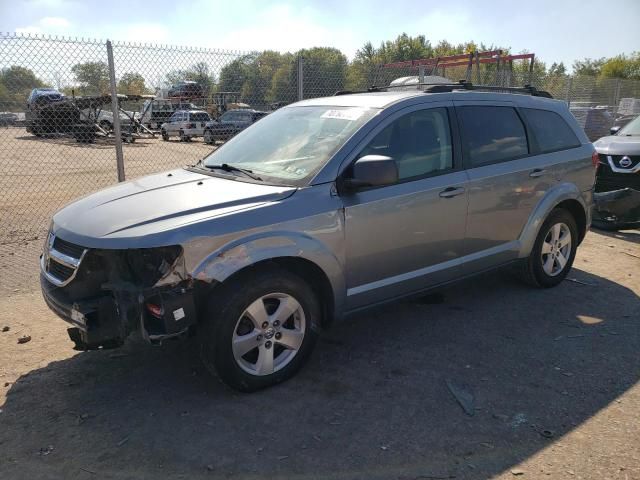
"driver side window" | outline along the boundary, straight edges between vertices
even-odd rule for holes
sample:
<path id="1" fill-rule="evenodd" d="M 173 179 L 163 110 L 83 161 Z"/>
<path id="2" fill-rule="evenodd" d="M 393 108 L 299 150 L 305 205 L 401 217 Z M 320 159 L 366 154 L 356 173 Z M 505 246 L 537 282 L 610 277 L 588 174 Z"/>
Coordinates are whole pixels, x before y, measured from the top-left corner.
<path id="1" fill-rule="evenodd" d="M 411 112 L 397 119 L 382 130 L 362 151 L 359 156 L 372 155 L 382 155 L 392 157 L 396 162 L 400 181 L 453 169 L 452 145 L 447 108 L 433 108 Z"/>

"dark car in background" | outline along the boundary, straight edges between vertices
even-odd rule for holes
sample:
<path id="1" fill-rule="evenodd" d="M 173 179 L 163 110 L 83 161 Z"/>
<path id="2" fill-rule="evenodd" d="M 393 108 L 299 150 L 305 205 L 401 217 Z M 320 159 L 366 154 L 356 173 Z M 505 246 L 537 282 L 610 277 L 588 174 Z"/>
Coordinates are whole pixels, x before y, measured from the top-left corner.
<path id="1" fill-rule="evenodd" d="M 594 141 L 604 136 L 609 134 L 609 130 L 614 123 L 614 119 L 610 112 L 605 107 L 595 106 L 597 107 L 578 106 L 570 105 L 570 111 L 576 119 L 585 132 L 590 141 Z"/>
<path id="2" fill-rule="evenodd" d="M 65 99 L 65 95 L 64 95 L 55 89 L 51 88 L 34 88 L 31 92 L 27 100 L 27 109 L 29 110 L 53 103 L 62 101 Z"/>
<path id="3" fill-rule="evenodd" d="M 18 121 L 18 115 L 14 113 L 10 112 L 0 112 L 0 126 L 11 126 L 17 123 Z"/>
<path id="4" fill-rule="evenodd" d="M 207 123 L 204 132 L 204 139 L 205 143 L 212 144 L 218 141 L 225 141 L 231 138 L 238 133 L 259 120 L 269 114 L 269 112 L 261 111 L 250 109 L 239 109 L 235 110 L 229 110 L 219 117 L 218 120 Z"/>
<path id="5" fill-rule="evenodd" d="M 204 91 L 201 85 L 196 82 L 192 81 L 184 81 L 174 85 L 169 89 L 168 94 L 168 98 L 174 98 L 189 99 L 203 97 L 204 95 Z"/>
<path id="6" fill-rule="evenodd" d="M 640 116 L 621 129 L 612 128 L 613 135 L 604 137 L 594 143 L 595 148 L 599 155 L 599 163 L 597 172 L 594 197 L 596 206 L 593 221 L 594 226 L 611 230 L 640 226 Z"/>

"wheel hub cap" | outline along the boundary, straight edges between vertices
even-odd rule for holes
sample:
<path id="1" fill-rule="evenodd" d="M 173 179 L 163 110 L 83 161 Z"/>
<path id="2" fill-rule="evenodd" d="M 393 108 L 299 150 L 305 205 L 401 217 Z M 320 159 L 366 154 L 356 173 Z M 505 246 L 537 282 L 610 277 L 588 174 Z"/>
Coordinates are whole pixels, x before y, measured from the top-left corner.
<path id="1" fill-rule="evenodd" d="M 236 324 L 232 338 L 232 348 L 235 361 L 240 368 L 251 375 L 261 376 L 273 374 L 290 363 L 301 348 L 305 333 L 306 321 L 304 311 L 298 301 L 292 295 L 281 293 L 273 293 L 261 297 L 250 304 L 241 315 Z"/>
<path id="2" fill-rule="evenodd" d="M 556 276 L 563 271 L 571 255 L 572 243 L 571 232 L 566 224 L 559 223 L 552 226 L 547 233 L 542 244 L 541 259 L 544 272 L 550 276 Z"/>

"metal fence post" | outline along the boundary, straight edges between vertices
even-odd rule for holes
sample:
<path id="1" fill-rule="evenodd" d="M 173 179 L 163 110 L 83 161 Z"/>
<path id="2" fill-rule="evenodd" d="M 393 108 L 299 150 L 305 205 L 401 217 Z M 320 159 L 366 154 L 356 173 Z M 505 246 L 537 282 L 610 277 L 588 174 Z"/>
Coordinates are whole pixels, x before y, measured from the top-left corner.
<path id="1" fill-rule="evenodd" d="M 298 70 L 298 101 L 299 101 L 303 100 L 304 96 L 303 81 L 304 83 L 303 72 L 303 58 L 302 56 L 298 56 L 298 66 L 297 64 Z"/>
<path id="2" fill-rule="evenodd" d="M 572 75 L 568 77 L 567 88 L 566 97 L 567 105 L 570 106 L 571 102 L 571 91 L 573 79 Z"/>
<path id="3" fill-rule="evenodd" d="M 112 44 L 110 40 L 107 40 L 106 45 L 107 49 L 108 65 L 110 81 L 110 89 L 113 119 L 113 126 L 117 167 L 117 175 L 119 183 L 125 180 L 124 162 L 123 155 L 121 129 L 119 109 L 117 94 L 115 71 Z"/>

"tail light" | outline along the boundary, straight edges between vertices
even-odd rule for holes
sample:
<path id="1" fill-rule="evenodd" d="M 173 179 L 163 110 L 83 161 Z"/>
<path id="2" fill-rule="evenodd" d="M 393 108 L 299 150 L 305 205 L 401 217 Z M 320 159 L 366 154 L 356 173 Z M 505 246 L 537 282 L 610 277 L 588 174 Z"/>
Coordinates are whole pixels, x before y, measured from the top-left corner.
<path id="1" fill-rule="evenodd" d="M 596 171 L 599 165 L 599 155 L 595 150 L 592 154 L 592 164 Z"/>

